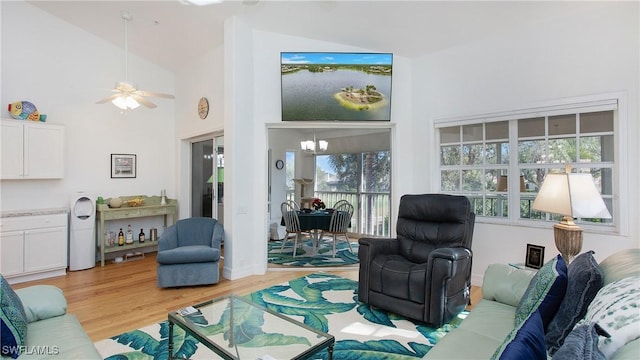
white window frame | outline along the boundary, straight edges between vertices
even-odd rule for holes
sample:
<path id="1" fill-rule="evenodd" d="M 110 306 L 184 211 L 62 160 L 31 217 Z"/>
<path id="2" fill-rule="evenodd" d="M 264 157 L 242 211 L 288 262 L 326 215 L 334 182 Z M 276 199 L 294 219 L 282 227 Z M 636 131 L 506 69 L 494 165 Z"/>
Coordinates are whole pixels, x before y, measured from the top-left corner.
<path id="1" fill-rule="evenodd" d="M 628 235 L 628 231 L 629 195 L 628 167 L 620 164 L 629 164 L 629 156 L 626 150 L 628 146 L 628 134 L 627 95 L 623 92 L 617 92 L 555 100 L 530 106 L 488 113 L 463 116 L 440 118 L 434 120 L 434 152 L 440 155 L 440 128 L 503 121 L 515 121 L 528 118 L 610 110 L 614 110 L 614 141 L 615 145 L 613 171 L 613 211 L 615 215 L 612 223 L 601 225 L 579 224 L 586 232 L 623 235 Z M 475 222 L 544 228 L 555 221 L 520 219 L 519 212 L 509 211 L 509 216 L 504 218 L 478 216 Z M 438 155 L 433 168 L 433 182 L 437 190 L 441 192 L 440 163 L 440 156 Z M 510 151 L 510 156 L 517 156 L 517 134 L 512 133 L 514 127 L 510 127 L 509 141 Z M 519 164 L 516 158 L 508 163 L 509 175 L 518 175 Z M 509 209 L 519 209 L 519 197 L 509 196 Z"/>

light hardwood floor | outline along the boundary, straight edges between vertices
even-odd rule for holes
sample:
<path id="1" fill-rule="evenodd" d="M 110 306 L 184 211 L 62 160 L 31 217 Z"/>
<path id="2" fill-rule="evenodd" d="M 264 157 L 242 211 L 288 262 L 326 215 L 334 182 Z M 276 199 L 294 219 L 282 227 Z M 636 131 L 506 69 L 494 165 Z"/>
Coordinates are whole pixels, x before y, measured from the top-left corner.
<path id="1" fill-rule="evenodd" d="M 103 267 L 98 266 L 92 269 L 70 272 L 63 276 L 11 285 L 15 289 L 38 284 L 47 284 L 56 286 L 62 289 L 68 302 L 68 312 L 76 315 L 90 338 L 95 341 L 165 320 L 169 311 L 229 294 L 245 295 L 257 290 L 287 281 L 317 271 L 299 270 L 288 271 L 281 269 L 271 269 L 264 275 L 255 275 L 231 281 L 223 278 L 217 285 L 162 289 L 156 286 L 156 266 L 155 253 L 148 253 L 144 259 L 115 264 L 110 262 Z M 352 269 L 326 272 L 356 280 L 358 276 L 357 267 Z M 474 286 L 471 293 L 473 305 L 481 298 L 480 289 Z"/>

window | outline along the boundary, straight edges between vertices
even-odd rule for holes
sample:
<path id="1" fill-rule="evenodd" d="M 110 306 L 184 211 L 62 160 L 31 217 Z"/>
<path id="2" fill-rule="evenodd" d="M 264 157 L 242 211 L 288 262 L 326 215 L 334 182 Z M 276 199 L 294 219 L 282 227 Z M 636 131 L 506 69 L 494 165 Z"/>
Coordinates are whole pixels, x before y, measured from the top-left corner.
<path id="1" fill-rule="evenodd" d="M 615 205 L 613 191 L 616 182 L 614 168 L 614 155 L 616 147 L 615 124 L 617 100 L 599 101 L 596 106 L 592 104 L 568 104 L 562 107 L 515 112 L 487 118 L 466 119 L 452 126 L 447 123 L 437 123 L 439 139 L 440 165 L 440 186 L 442 192 L 466 195 L 471 200 L 476 216 L 512 221 L 521 220 L 559 220 L 561 216 L 534 211 L 531 206 L 547 172 L 563 172 L 566 164 L 570 164 L 575 172 L 591 173 L 613 219 L 576 219 L 579 223 L 597 225 L 612 225 L 615 221 Z"/>
<path id="2" fill-rule="evenodd" d="M 295 151 L 287 151 L 285 155 L 285 173 L 286 171 L 285 179 L 286 189 L 291 191 L 295 191 L 295 184 L 293 179 L 295 178 Z"/>
<path id="3" fill-rule="evenodd" d="M 354 205 L 356 212 L 350 231 L 362 234 L 381 236 L 390 236 L 390 167 L 391 159 L 389 151 L 372 151 L 359 153 L 324 155 L 316 155 L 315 186 L 315 196 L 321 198 L 329 207 L 337 201 L 343 199 L 348 201 Z"/>

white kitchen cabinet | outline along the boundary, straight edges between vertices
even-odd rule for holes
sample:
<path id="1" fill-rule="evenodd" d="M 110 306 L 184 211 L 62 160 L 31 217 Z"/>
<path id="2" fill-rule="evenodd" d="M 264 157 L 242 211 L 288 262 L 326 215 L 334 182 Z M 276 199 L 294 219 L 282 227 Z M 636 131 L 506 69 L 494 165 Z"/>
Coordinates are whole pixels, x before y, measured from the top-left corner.
<path id="1" fill-rule="evenodd" d="M 0 178 L 5 179 L 56 179 L 63 178 L 64 172 L 64 126 L 23 120 L 2 120 L 1 143 L 2 150 Z"/>
<path id="2" fill-rule="evenodd" d="M 38 211 L 17 216 L 3 216 L 0 220 L 0 271 L 10 283 L 28 281 L 66 274 L 68 243 L 68 214 L 65 208 L 38 213 Z"/>

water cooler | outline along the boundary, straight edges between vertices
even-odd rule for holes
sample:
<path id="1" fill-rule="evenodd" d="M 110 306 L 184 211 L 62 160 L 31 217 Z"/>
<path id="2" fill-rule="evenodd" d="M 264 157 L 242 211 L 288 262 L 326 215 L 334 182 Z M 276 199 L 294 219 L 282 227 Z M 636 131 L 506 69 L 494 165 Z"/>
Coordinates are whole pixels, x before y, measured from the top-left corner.
<path id="1" fill-rule="evenodd" d="M 95 200 L 92 195 L 82 192 L 77 192 L 72 195 L 70 201 L 71 210 L 70 214 L 69 241 L 69 270 L 73 271 L 86 269 L 95 267 L 96 248 L 95 225 Z"/>

